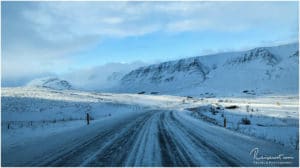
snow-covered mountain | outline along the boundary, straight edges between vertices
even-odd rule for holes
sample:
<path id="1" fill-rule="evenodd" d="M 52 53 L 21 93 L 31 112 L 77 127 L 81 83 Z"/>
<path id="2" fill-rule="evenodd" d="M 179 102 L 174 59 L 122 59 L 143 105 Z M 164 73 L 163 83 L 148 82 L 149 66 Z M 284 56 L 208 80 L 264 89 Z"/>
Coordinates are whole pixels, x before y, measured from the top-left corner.
<path id="1" fill-rule="evenodd" d="M 298 59 L 299 61 L 298 42 L 291 44 L 272 47 L 261 47 L 252 49 L 247 51 L 216 54 L 189 58 L 166 62 L 158 64 L 142 67 L 132 71 L 124 76 L 121 80 L 121 84 L 117 90 L 121 92 L 156 92 L 172 94 L 187 95 L 197 95 L 209 92 L 210 93 L 225 95 L 232 94 L 239 94 L 246 90 L 250 90 L 256 93 L 298 93 Z"/>
<path id="2" fill-rule="evenodd" d="M 72 87 L 70 83 L 68 81 L 60 79 L 56 77 L 44 77 L 46 78 L 41 78 L 35 79 L 31 81 L 26 85 L 29 87 L 40 87 L 53 89 L 60 90 L 64 90 L 71 89 Z"/>

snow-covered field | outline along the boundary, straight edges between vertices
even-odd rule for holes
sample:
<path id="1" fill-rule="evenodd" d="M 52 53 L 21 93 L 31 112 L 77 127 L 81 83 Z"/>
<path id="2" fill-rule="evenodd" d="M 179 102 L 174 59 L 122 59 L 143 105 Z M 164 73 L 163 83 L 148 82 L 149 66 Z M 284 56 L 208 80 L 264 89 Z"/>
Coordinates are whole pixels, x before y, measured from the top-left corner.
<path id="1" fill-rule="evenodd" d="M 228 97 L 216 98 L 190 98 L 177 96 L 126 94 L 95 93 L 76 91 L 61 91 L 29 87 L 21 88 L 2 88 L 2 129 L 4 138 L 14 134 L 27 136 L 31 136 L 29 132 L 35 132 L 40 135 L 39 131 L 45 134 L 48 133 L 40 130 L 58 131 L 63 129 L 85 125 L 85 114 L 89 112 L 94 120 L 104 119 L 116 115 L 124 115 L 130 112 L 135 112 L 145 108 L 170 109 L 183 110 L 189 108 L 197 108 L 201 114 L 213 119 L 223 126 L 223 115 L 227 120 L 227 128 L 251 135 L 272 140 L 279 143 L 290 146 L 295 147 L 298 137 L 298 96 L 288 96 L 240 97 L 232 98 Z M 248 118 L 252 124 L 246 125 L 240 123 L 242 118 Z M 225 107 L 235 105 L 239 107 L 235 109 L 227 109 L 223 110 Z M 216 113 L 211 112 L 210 106 L 215 109 Z"/>
<path id="2" fill-rule="evenodd" d="M 136 113 L 140 111 L 142 107 L 135 105 L 130 105 L 115 103 L 109 101 L 105 101 L 100 98 L 90 98 L 87 96 L 72 95 L 72 91 L 66 93 L 62 91 L 57 91 L 48 89 L 36 88 L 26 88 L 8 89 L 4 88 L 2 91 L 2 99 L 1 114 L 2 120 L 1 124 L 2 128 L 2 140 L 7 143 L 6 145 L 13 145 L 25 140 L 26 141 L 36 137 L 62 132 L 66 130 L 81 127 L 86 125 L 86 113 L 89 113 L 93 122 L 104 120 L 109 117 L 128 115 L 128 113 Z"/>
<path id="3" fill-rule="evenodd" d="M 164 117 L 164 110 L 171 121 L 173 116 L 185 118 L 199 124 L 206 122 L 222 129 L 225 116 L 227 130 L 233 134 L 240 133 L 244 134 L 248 136 L 268 141 L 284 148 L 295 152 L 298 147 L 298 136 L 299 132 L 298 117 L 298 96 L 293 95 L 277 96 L 251 96 L 202 98 L 162 95 L 130 94 L 98 93 L 70 90 L 56 90 L 44 88 L 28 87 L 20 87 L 18 88 L 2 88 L 2 104 L 1 108 L 2 126 L 2 150 L 7 151 L 13 151 L 17 149 L 21 146 L 39 139 L 64 134 L 64 132 L 70 132 L 86 127 L 85 116 L 88 112 L 93 119 L 90 123 L 96 128 L 97 123 L 107 125 L 123 121 L 127 118 L 149 113 L 153 113 L 149 120 L 149 126 L 154 124 L 153 122 L 160 118 Z M 247 124 L 242 122 L 242 118 L 246 118 L 251 122 Z M 153 129 L 153 133 L 158 130 L 151 126 L 144 130 Z M 172 129 L 163 124 L 164 128 L 172 132 Z M 236 106 L 234 109 L 227 109 L 231 107 Z M 83 132 L 76 131 L 78 135 Z M 172 111 L 177 111 L 174 115 Z M 159 121 L 156 122 L 159 127 Z"/>
<path id="4" fill-rule="evenodd" d="M 193 113 L 190 115 L 204 119 L 221 126 L 224 126 L 224 117 L 226 120 L 227 128 L 249 135 L 273 141 L 293 148 L 298 149 L 299 138 L 298 101 L 299 101 L 298 96 L 266 96 L 262 97 L 246 97 L 232 98 L 228 97 L 218 98 L 208 98 L 203 100 L 204 104 L 210 104 L 208 105 L 192 109 Z M 226 107 L 230 107 L 237 106 L 237 108 L 231 109 L 226 109 Z M 251 123 L 245 123 L 246 119 Z"/>

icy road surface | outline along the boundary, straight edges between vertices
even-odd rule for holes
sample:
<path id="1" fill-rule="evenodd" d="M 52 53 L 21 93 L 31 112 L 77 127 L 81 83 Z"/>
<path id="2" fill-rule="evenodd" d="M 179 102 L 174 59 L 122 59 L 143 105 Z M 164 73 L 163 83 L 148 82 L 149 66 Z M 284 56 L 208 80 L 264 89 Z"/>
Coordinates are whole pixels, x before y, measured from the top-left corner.
<path id="1" fill-rule="evenodd" d="M 290 149 L 277 144 L 240 134 L 208 123 L 191 117 L 187 111 L 161 110 L 149 110 L 142 113 L 137 113 L 126 116 L 121 119 L 115 118 L 101 122 L 96 122 L 83 127 L 36 140 L 26 144 L 22 144 L 14 148 L 2 149 L 2 166 L 298 166 L 298 154 L 296 150 Z M 267 156 L 278 157 L 273 160 L 262 159 L 261 156 Z M 250 156 L 250 151 L 256 148 L 258 153 L 256 159 L 253 152 Z"/>

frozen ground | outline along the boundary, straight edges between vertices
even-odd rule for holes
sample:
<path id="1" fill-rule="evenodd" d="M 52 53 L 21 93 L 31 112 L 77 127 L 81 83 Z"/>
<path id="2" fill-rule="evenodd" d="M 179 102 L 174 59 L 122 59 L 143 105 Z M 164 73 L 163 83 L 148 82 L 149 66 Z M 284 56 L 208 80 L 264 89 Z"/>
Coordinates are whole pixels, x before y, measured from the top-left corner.
<path id="1" fill-rule="evenodd" d="M 134 166 L 269 166 L 298 166 L 297 138 L 298 134 L 298 96 L 231 97 L 213 98 L 199 98 L 159 95 L 119 94 L 85 92 L 70 90 L 54 90 L 39 88 L 27 87 L 25 88 L 2 88 L 2 105 L 1 109 L 2 125 L 2 166 Z M 259 149 L 259 155 L 278 157 L 276 159 L 256 158 L 248 153 L 255 148 Z M 87 111 L 93 118 L 90 125 L 85 124 L 84 118 Z M 251 121 L 250 125 L 241 124 L 241 119 L 246 117 Z M 223 128 L 223 120 L 225 116 L 227 120 L 227 129 Z M 223 109 L 236 104 L 237 109 Z"/>

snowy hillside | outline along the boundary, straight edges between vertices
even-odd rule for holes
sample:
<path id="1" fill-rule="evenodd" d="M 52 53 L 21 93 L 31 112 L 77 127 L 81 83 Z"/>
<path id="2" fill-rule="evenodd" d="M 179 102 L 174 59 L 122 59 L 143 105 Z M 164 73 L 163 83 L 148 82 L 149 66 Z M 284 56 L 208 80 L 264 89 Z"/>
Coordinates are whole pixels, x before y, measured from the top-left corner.
<path id="1" fill-rule="evenodd" d="M 278 93 L 298 93 L 298 43 L 273 47 L 262 47 L 242 52 L 223 53 L 212 55 L 201 56 L 173 61 L 142 67 L 132 71 L 124 76 L 121 80 L 121 86 L 115 90 L 123 92 L 157 92 L 170 94 L 189 95 L 199 96 L 204 93 L 223 95 L 236 94 L 240 95 L 251 90 L 253 94 Z"/>
<path id="2" fill-rule="evenodd" d="M 68 81 L 59 79 L 60 78 L 52 77 L 47 77 L 43 78 L 35 79 L 31 81 L 26 85 L 29 87 L 40 87 L 54 89 L 58 90 L 62 90 L 71 89 L 72 87 L 70 83 Z"/>

